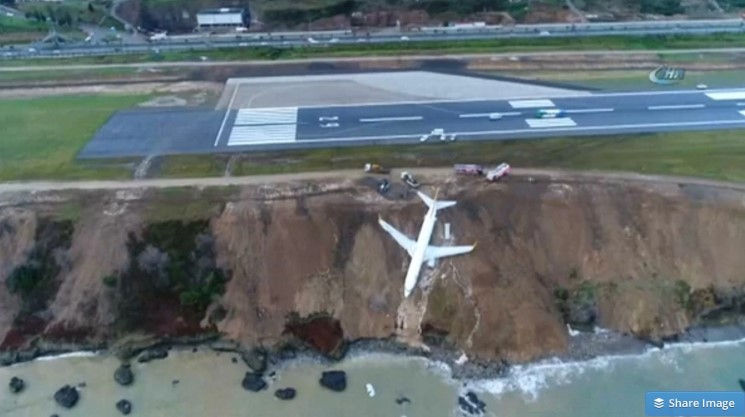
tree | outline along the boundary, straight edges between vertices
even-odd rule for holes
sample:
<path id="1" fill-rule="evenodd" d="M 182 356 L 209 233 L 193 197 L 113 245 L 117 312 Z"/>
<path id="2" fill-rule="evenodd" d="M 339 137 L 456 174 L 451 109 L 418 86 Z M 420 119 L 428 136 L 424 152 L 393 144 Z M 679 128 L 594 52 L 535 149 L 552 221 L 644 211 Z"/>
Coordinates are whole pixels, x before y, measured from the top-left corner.
<path id="1" fill-rule="evenodd" d="M 95 12 L 95 9 L 92 3 L 88 3 L 88 11 L 92 13 Z"/>

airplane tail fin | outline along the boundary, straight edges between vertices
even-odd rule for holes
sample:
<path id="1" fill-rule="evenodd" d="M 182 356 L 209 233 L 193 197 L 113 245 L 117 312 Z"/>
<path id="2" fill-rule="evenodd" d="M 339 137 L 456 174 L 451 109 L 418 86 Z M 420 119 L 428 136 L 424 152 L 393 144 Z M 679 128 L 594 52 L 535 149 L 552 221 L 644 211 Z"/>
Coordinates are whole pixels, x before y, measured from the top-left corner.
<path id="1" fill-rule="evenodd" d="M 454 201 L 436 201 L 437 193 L 434 199 L 430 197 L 419 191 L 417 191 L 418 195 L 424 202 L 428 207 L 432 208 L 434 206 L 435 210 L 440 210 L 449 207 L 453 206 L 458 202 Z"/>

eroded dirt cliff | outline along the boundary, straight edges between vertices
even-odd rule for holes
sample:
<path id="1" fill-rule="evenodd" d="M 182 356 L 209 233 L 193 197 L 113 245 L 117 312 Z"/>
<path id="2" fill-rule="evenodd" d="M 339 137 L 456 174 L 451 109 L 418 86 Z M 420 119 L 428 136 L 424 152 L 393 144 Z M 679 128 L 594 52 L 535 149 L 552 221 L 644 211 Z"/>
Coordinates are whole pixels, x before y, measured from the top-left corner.
<path id="1" fill-rule="evenodd" d="M 525 361 L 563 352 L 567 348 L 568 324 L 580 329 L 601 326 L 656 341 L 674 335 L 714 312 L 739 309 L 745 274 L 745 191 L 668 182 L 653 183 L 566 177 L 555 180 L 514 177 L 498 185 L 471 179 L 429 178 L 424 183 L 441 187 L 440 195 L 460 203 L 440 213 L 433 240 L 436 245 L 479 243 L 473 254 L 443 260 L 434 269 L 424 268 L 418 288 L 410 298 L 403 300 L 402 285 L 409 257 L 376 223 L 379 215 L 412 237 L 417 235 L 425 207 L 410 191 L 386 199 L 364 184 L 348 181 L 197 189 L 56 192 L 3 195 L 0 217 L 0 347 L 7 351 L 32 346 L 42 340 L 80 344 L 109 343 L 136 332 L 164 337 L 218 332 L 243 344 L 276 347 L 298 338 L 332 356 L 344 351 L 342 340 L 377 338 L 394 339 L 415 346 L 441 346 L 465 352 L 472 358 Z M 444 242 L 444 223 L 451 224 L 452 242 Z"/>

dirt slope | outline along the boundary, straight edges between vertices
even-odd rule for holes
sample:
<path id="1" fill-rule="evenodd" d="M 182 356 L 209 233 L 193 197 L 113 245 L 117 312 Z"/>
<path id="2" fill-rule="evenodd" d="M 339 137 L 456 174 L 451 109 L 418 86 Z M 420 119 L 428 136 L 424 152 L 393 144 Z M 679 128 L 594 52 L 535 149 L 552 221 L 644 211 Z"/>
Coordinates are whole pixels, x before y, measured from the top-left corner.
<path id="1" fill-rule="evenodd" d="M 216 330 L 246 345 L 275 347 L 295 336 L 332 355 L 343 349 L 338 339 L 391 338 L 413 345 L 442 346 L 463 351 L 476 358 L 525 361 L 563 352 L 567 347 L 567 322 L 576 328 L 607 327 L 655 341 L 680 333 L 718 305 L 728 308 L 743 295 L 745 259 L 737 248 L 745 247 L 745 191 L 718 186 L 565 176 L 528 181 L 524 176 L 491 186 L 475 179 L 436 179 L 442 195 L 460 201 L 457 206 L 440 213 L 434 244 L 479 244 L 474 254 L 441 261 L 434 270 L 424 269 L 419 287 L 409 299 L 402 299 L 402 284 L 409 258 L 377 224 L 378 214 L 412 237 L 417 234 L 425 208 L 412 192 L 394 200 L 382 198 L 359 180 L 317 180 L 312 183 L 248 184 L 225 187 L 134 190 L 52 191 L 21 195 L 0 208 L 0 294 L 0 348 L 7 350 L 35 344 L 39 339 L 80 343 L 109 342 L 137 331 L 163 336 L 198 334 Z M 444 243 L 442 226 L 450 222 L 454 240 Z"/>

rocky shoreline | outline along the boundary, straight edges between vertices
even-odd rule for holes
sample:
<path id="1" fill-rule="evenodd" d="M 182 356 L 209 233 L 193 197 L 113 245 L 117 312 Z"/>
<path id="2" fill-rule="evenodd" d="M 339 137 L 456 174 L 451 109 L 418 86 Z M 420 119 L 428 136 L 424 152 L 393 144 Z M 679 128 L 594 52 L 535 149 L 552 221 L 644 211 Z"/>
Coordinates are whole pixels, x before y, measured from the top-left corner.
<path id="1" fill-rule="evenodd" d="M 639 355 L 655 348 L 664 348 L 685 343 L 714 343 L 741 340 L 745 339 L 745 317 L 739 317 L 730 323 L 721 325 L 702 325 L 694 327 L 661 343 L 650 342 L 609 330 L 596 329 L 592 332 L 574 332 L 570 339 L 568 350 L 563 354 L 544 358 L 528 363 L 509 363 L 505 361 L 487 361 L 465 360 L 460 352 L 444 348 L 413 348 L 391 340 L 367 339 L 350 342 L 343 358 L 331 358 L 305 346 L 294 348 L 286 347 L 278 351 L 244 347 L 235 342 L 221 339 L 216 333 L 194 337 L 161 340 L 137 343 L 126 346 L 107 347 L 102 345 L 80 345 L 44 343 L 33 349 L 0 353 L 0 366 L 10 366 L 43 357 L 83 352 L 91 352 L 115 355 L 125 364 L 135 360 L 142 363 L 165 358 L 172 349 L 198 349 L 207 348 L 217 352 L 234 353 L 254 372 L 259 374 L 270 373 L 290 362 L 306 360 L 331 365 L 338 363 L 342 359 L 373 353 L 389 354 L 427 359 L 433 362 L 445 364 L 450 370 L 452 378 L 459 381 L 493 379 L 507 376 L 512 365 L 527 365 L 550 359 L 571 362 L 581 362 L 604 356 Z"/>

